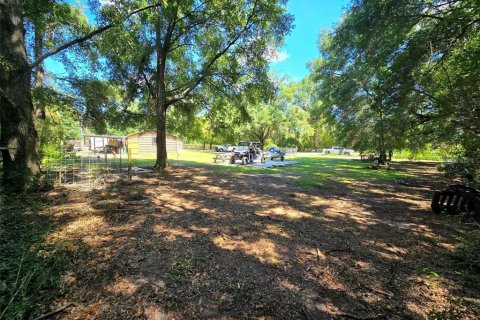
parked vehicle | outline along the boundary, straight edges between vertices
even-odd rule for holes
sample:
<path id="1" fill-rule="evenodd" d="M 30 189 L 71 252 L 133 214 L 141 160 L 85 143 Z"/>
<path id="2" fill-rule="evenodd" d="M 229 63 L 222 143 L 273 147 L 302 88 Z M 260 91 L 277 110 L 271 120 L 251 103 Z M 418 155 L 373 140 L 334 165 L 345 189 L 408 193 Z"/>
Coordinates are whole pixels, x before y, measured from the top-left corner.
<path id="1" fill-rule="evenodd" d="M 228 144 L 224 145 L 219 145 L 215 147 L 215 151 L 218 152 L 230 152 L 234 150 L 234 147 L 232 145 Z"/>
<path id="2" fill-rule="evenodd" d="M 258 162 L 265 163 L 266 159 L 265 158 L 265 153 L 261 150 L 258 148 L 243 146 L 237 146 L 239 147 L 235 147 L 235 149 L 232 153 L 230 160 L 230 163 L 233 164 L 238 160 L 240 160 L 243 165 L 245 165 L 251 163 Z"/>
<path id="3" fill-rule="evenodd" d="M 279 149 L 272 147 L 268 149 L 269 156 L 271 160 L 273 160 L 277 158 L 280 158 L 281 161 L 284 161 L 285 157 L 285 152 Z"/>
<path id="4" fill-rule="evenodd" d="M 354 150 L 343 148 L 345 147 L 333 146 L 332 148 L 328 149 L 323 149 L 323 153 L 327 154 L 331 154 L 348 155 L 352 155 L 354 152 Z"/>
<path id="5" fill-rule="evenodd" d="M 100 147 L 96 147 L 95 149 L 95 153 L 104 153 L 102 154 L 109 153 L 115 153 L 116 151 L 115 147 L 110 145 L 105 145 L 107 146 Z"/>
<path id="6" fill-rule="evenodd" d="M 255 148 L 256 149 L 261 149 L 261 143 L 259 142 L 243 141 L 239 141 L 239 142 L 238 146 L 251 147 Z"/>

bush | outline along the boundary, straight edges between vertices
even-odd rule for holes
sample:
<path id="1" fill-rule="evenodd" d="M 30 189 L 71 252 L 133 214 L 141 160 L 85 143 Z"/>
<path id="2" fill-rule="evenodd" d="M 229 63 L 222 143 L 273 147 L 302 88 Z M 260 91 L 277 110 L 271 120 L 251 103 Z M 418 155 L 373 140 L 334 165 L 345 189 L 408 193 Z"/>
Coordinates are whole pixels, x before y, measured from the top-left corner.
<path id="1" fill-rule="evenodd" d="M 446 177 L 450 179 L 461 178 L 462 182 L 471 187 L 478 187 L 480 182 L 480 162 L 476 159 L 472 158 L 458 157 L 452 162 L 445 163 L 439 166 L 439 171 L 443 172 Z"/>
<path id="2" fill-rule="evenodd" d="M 423 160 L 438 161 L 442 160 L 442 156 L 436 150 L 428 149 L 414 151 L 410 150 L 406 150 L 404 149 L 402 150 L 395 150 L 393 156 L 393 158 L 399 159 L 418 160 Z"/>
<path id="3" fill-rule="evenodd" d="M 42 146 L 41 151 L 42 156 L 46 158 L 60 159 L 62 155 L 62 151 L 59 145 L 55 144 L 47 144 Z"/>

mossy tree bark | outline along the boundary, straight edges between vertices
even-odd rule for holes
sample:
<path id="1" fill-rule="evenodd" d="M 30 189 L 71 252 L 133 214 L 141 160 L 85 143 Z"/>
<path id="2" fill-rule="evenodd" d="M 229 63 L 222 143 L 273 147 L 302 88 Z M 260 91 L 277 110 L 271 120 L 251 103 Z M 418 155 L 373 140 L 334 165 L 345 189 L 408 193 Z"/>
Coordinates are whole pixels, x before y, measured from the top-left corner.
<path id="1" fill-rule="evenodd" d="M 2 149 L 3 165 L 3 181 L 7 189 L 22 189 L 27 185 L 30 178 L 40 174 L 40 163 L 37 145 L 37 133 L 33 124 L 34 111 L 32 101 L 30 79 L 31 71 L 25 49 L 25 45 L 23 19 L 19 0 L 0 0 L 0 7 L 0 114 L 0 124 L 1 128 L 0 139 L 0 146 L 6 148 L 13 148 L 9 150 Z"/>

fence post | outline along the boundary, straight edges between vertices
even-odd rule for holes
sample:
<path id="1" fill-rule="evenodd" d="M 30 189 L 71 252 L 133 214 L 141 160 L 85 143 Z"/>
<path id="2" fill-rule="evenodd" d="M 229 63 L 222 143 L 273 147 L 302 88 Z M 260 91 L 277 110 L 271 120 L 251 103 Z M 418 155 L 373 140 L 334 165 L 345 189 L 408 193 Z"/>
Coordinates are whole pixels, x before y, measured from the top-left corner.
<path id="1" fill-rule="evenodd" d="M 132 180 L 132 171 L 131 154 L 131 150 L 132 149 L 128 148 L 128 176 L 129 180 Z"/>

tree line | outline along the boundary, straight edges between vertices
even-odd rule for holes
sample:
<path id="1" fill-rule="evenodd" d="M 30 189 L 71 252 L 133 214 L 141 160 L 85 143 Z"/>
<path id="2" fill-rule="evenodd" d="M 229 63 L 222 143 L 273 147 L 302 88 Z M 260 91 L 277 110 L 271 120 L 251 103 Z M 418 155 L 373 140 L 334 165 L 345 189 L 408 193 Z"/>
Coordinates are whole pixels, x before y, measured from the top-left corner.
<path id="1" fill-rule="evenodd" d="M 111 110 L 113 114 L 130 114 L 132 119 L 141 118 L 143 113 L 154 114 L 157 137 L 157 160 L 155 166 L 160 171 L 166 167 L 166 118 L 169 107 L 186 110 L 213 94 L 228 96 L 262 88 L 268 68 L 267 51 L 281 44 L 292 25 L 292 17 L 286 13 L 285 0 L 246 0 L 233 2 L 224 0 L 128 1 L 88 1 L 90 18 L 64 2 L 52 0 L 1 0 L 0 5 L 0 113 L 0 143 L 3 161 L 3 182 L 7 187 L 22 189 L 41 173 L 37 128 L 43 117 L 42 99 L 34 101 L 32 89 L 39 89 L 41 96 L 48 98 L 43 89 L 44 63 L 46 58 L 60 55 L 70 72 L 60 99 L 64 98 L 74 107 L 79 96 L 82 101 L 74 111 L 85 115 L 86 121 L 101 118 L 106 111 Z M 108 93 L 116 92 L 119 104 L 114 105 Z"/>
<path id="2" fill-rule="evenodd" d="M 288 146 L 309 150 L 340 144 L 361 151 L 384 153 L 390 149 L 420 150 L 429 146 L 464 159 L 472 171 L 478 170 L 480 123 L 480 7 L 477 0 L 352 0 L 340 21 L 319 35 L 319 57 L 309 63 L 310 74 L 299 82 L 285 80 L 269 72 L 269 61 L 293 26 L 293 17 L 287 13 L 286 0 L 264 0 L 88 1 L 85 12 L 61 0 L 0 0 L 0 144 L 3 160 L 3 182 L 9 186 L 22 188 L 41 172 L 40 159 L 62 139 L 77 137 L 81 130 L 87 128 L 98 133 L 126 133 L 134 130 L 157 129 L 157 152 L 156 169 L 163 170 L 167 164 L 165 137 L 167 131 L 208 147 L 223 143 L 235 143 L 240 139 L 256 140 L 265 145 Z M 50 56 L 61 62 L 65 69 L 64 77 L 45 73 L 44 62 Z"/>
<path id="3" fill-rule="evenodd" d="M 447 148 L 451 153 L 474 162 L 479 160 L 480 152 L 480 44 L 480 3 L 476 0 L 411 0 L 405 1 L 383 0 L 353 0 L 347 12 L 335 28 L 321 34 L 319 41 L 321 55 L 312 64 L 312 74 L 318 86 L 318 93 L 325 105 L 324 114 L 339 128 L 339 136 L 351 142 L 353 146 L 361 149 L 372 148 L 385 152 L 387 148 L 402 148 L 417 149 L 428 144 L 438 148 Z"/>

